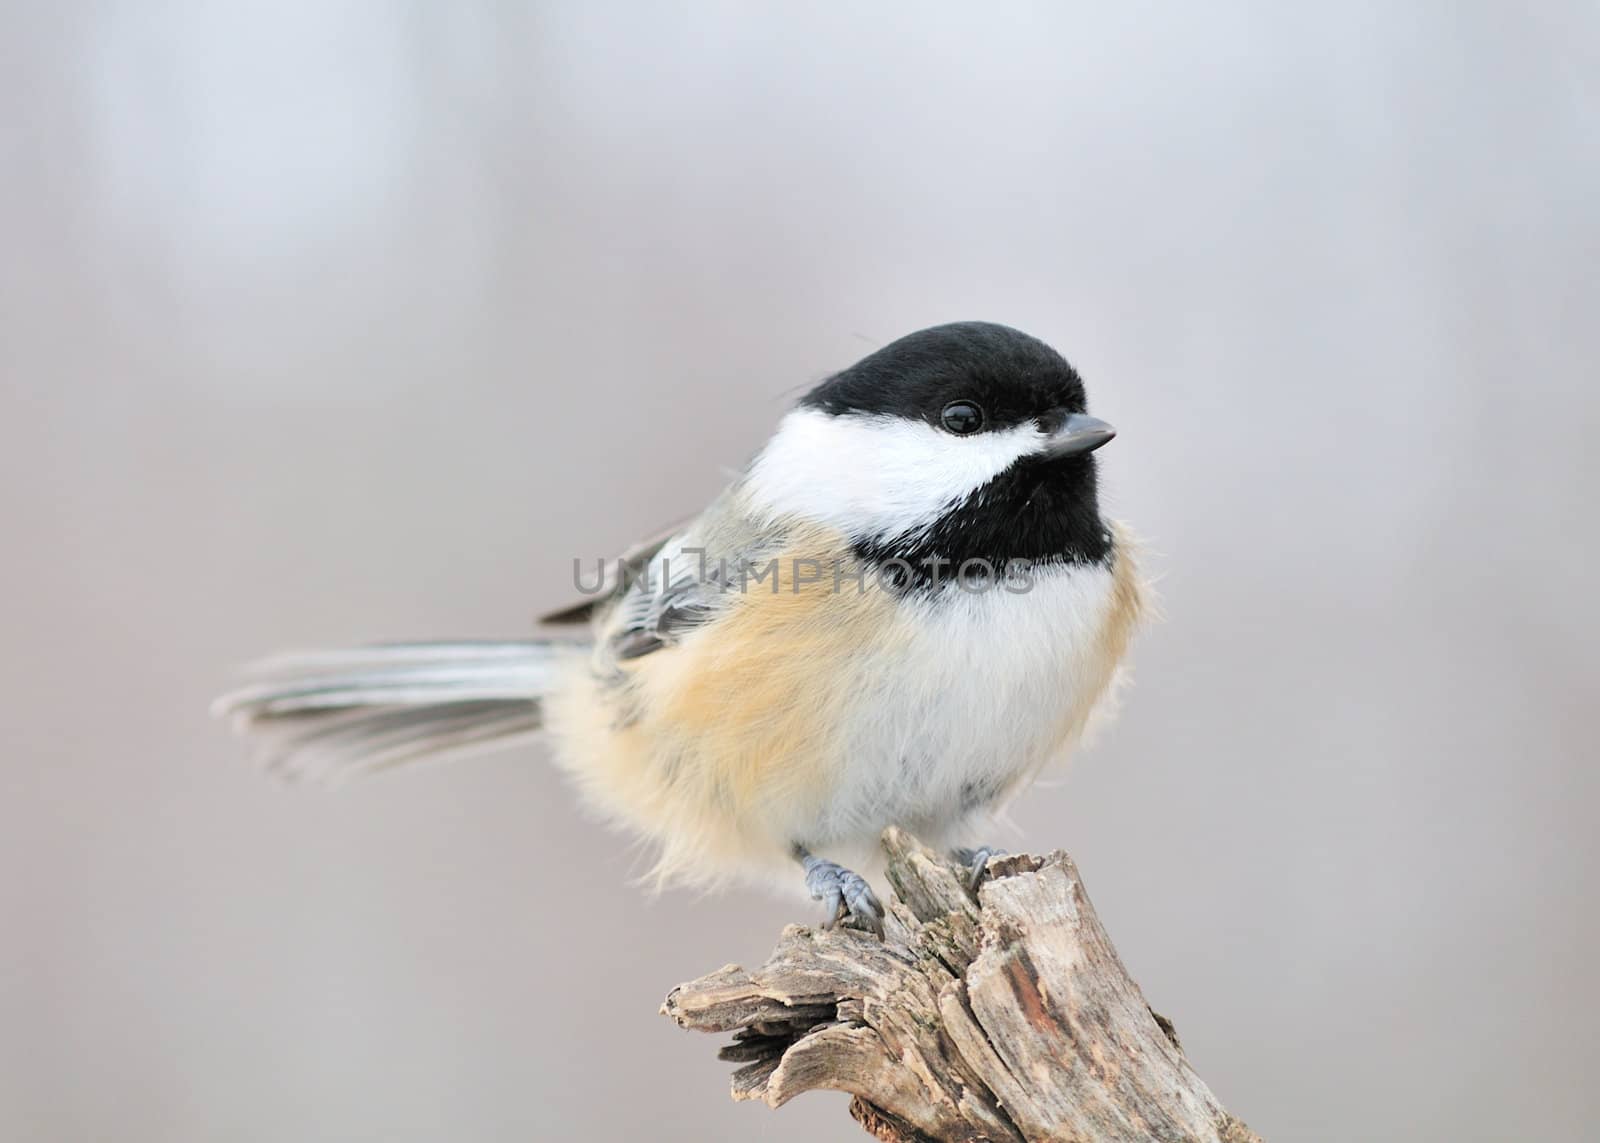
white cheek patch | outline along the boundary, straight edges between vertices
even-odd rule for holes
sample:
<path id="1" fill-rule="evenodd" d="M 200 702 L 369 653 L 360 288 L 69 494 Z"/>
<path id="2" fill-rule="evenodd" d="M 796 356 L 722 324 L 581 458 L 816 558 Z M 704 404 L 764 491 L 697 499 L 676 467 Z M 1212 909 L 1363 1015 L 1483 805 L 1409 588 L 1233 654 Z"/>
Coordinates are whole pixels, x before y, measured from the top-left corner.
<path id="1" fill-rule="evenodd" d="M 1044 435 L 1031 425 L 961 437 L 903 417 L 856 414 L 831 415 L 815 409 L 798 409 L 786 415 L 771 441 L 753 463 L 746 486 L 755 507 L 773 516 L 791 515 L 832 526 L 852 538 L 888 537 L 929 528 L 950 508 L 1041 445 Z"/>

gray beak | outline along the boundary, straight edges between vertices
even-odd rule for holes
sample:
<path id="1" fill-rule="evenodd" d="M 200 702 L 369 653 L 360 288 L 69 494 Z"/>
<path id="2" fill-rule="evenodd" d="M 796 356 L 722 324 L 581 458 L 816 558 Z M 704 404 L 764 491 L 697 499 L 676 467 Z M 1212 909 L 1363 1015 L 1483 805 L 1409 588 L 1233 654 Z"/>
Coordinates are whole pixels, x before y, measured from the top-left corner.
<path id="1" fill-rule="evenodd" d="M 1085 414 L 1069 413 L 1040 419 L 1047 436 L 1039 451 L 1042 456 L 1058 457 L 1090 452 L 1109 442 L 1116 434 L 1116 430 L 1107 422 Z"/>

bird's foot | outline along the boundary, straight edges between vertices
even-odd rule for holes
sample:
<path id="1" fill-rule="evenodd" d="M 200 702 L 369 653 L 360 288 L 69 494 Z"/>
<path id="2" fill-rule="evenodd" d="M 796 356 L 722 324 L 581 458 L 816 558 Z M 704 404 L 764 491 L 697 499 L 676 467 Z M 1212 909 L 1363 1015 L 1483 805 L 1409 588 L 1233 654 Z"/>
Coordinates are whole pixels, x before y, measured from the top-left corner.
<path id="1" fill-rule="evenodd" d="M 1004 856 L 1007 852 L 1000 848 L 985 845 L 974 848 L 958 848 L 951 851 L 952 859 L 967 870 L 967 886 L 969 890 L 975 891 L 985 876 L 989 859 L 993 857 Z"/>
<path id="2" fill-rule="evenodd" d="M 833 862 L 818 858 L 802 851 L 799 856 L 805 875 L 806 886 L 812 897 L 824 903 L 826 917 L 824 928 L 832 929 L 842 918 L 882 936 L 884 909 L 867 881 L 856 873 Z"/>

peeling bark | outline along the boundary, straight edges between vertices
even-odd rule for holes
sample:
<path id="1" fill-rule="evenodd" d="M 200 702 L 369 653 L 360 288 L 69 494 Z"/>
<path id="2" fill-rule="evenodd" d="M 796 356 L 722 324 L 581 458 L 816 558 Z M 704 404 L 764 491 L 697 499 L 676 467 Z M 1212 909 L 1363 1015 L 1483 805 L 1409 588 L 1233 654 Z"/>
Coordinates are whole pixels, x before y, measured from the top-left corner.
<path id="1" fill-rule="evenodd" d="M 1187 1062 L 1171 1023 L 1152 1012 L 1115 952 L 1066 853 L 994 857 L 975 897 L 966 887 L 964 871 L 899 829 L 883 835 L 893 896 L 883 939 L 850 929 L 785 928 L 766 964 L 752 974 L 734 964 L 672 990 L 661 1010 L 685 1028 L 734 1035 L 719 1057 L 740 1065 L 731 1080 L 734 1099 L 761 1099 L 774 1109 L 806 1090 L 832 1089 L 854 1094 L 850 1113 L 873 1138 L 896 1143 L 936 1140 L 1206 1141 L 1210 1143 L 1261 1143 L 1261 1139 L 1223 1108 Z"/>

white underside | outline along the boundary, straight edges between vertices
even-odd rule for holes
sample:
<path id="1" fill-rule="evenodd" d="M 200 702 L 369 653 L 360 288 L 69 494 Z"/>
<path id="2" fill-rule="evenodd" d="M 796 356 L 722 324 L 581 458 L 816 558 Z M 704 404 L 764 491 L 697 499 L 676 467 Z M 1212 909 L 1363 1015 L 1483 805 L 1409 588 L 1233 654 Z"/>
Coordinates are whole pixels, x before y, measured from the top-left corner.
<path id="1" fill-rule="evenodd" d="M 871 850 L 885 825 L 900 824 L 925 833 L 929 840 L 973 840 L 956 836 L 977 827 L 1044 767 L 1063 758 L 1108 690 L 1114 666 L 1103 659 L 1101 635 L 1112 607 L 1112 571 L 1096 566 L 1062 566 L 1035 570 L 1033 589 L 1021 595 L 994 588 L 976 595 L 952 590 L 919 602 L 903 604 L 910 644 L 860 670 L 860 696 L 843 731 L 843 770 L 834 795 L 820 819 L 790 823 L 795 836 Z"/>

